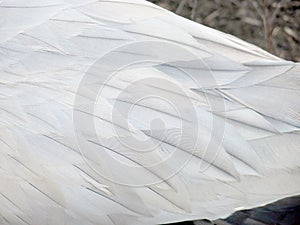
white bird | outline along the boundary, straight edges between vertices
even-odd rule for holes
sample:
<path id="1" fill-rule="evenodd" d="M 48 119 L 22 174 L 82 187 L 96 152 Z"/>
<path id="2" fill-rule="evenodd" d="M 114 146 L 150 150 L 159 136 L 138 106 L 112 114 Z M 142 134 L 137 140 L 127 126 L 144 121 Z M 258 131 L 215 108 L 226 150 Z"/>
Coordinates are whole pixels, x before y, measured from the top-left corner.
<path id="1" fill-rule="evenodd" d="M 300 193 L 300 64 L 283 60 L 237 38 L 190 21 L 145 1 L 136 0 L 4 0 L 0 2 L 0 173 L 0 224 L 19 225 L 62 225 L 150 225 L 205 218 L 214 219 L 227 216 L 237 210 L 254 207 Z"/>

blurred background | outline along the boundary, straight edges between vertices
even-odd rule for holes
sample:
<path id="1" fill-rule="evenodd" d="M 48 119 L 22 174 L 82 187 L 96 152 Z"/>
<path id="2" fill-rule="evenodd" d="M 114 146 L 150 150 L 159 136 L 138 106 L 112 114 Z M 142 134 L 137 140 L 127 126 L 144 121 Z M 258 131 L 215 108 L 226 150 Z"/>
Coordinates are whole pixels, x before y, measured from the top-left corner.
<path id="1" fill-rule="evenodd" d="M 149 1 L 189 19 L 219 30 L 236 36 L 244 40 L 259 46 L 271 53 L 285 59 L 295 61 L 300 61 L 300 0 L 149 0 Z"/>

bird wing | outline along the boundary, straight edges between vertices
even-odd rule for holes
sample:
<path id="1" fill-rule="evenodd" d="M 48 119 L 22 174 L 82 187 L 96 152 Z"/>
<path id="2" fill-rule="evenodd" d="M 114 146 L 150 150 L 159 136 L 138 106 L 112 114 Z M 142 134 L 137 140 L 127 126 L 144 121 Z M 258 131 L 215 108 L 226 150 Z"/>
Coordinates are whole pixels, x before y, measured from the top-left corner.
<path id="1" fill-rule="evenodd" d="M 155 224 L 198 218 L 212 219 L 226 216 L 242 207 L 253 207 L 299 193 L 299 151 L 300 143 L 299 64 L 285 61 L 239 39 L 177 16 L 148 2 L 139 0 L 112 0 L 104 1 L 68 0 L 40 1 L 10 0 L 0 2 L 1 23 L 0 54 L 1 75 L 0 80 L 0 178 L 0 220 L 2 224 Z"/>

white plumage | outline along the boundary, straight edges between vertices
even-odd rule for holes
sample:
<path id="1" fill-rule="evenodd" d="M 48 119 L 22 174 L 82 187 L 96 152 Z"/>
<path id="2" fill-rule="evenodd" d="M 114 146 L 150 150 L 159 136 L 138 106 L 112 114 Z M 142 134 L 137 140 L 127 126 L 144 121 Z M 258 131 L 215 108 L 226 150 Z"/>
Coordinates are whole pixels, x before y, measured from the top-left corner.
<path id="1" fill-rule="evenodd" d="M 300 193 L 300 97 L 300 65 L 282 60 L 254 46 L 231 36 L 184 19 L 145 1 L 137 0 L 50 0 L 0 0 L 0 179 L 0 223 L 12 225 L 30 224 L 111 225 L 157 224 L 203 218 L 214 219 L 226 216 L 238 209 L 254 207 Z M 115 72 L 115 66 L 127 62 L 141 62 L 137 65 L 118 71 L 104 87 L 101 82 L 105 71 Z M 99 85 L 105 89 L 97 97 Z M 90 103 L 94 103 L 94 110 L 90 110 Z M 95 126 L 95 130 L 91 129 L 91 121 Z"/>

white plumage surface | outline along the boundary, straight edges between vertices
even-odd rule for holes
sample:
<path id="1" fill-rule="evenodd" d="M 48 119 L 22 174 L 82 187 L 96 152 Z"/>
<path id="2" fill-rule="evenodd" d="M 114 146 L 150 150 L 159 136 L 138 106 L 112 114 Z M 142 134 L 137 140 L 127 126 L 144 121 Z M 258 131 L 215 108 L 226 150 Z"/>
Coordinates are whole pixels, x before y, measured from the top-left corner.
<path id="1" fill-rule="evenodd" d="M 0 224 L 19 225 L 27 224 L 34 225 L 46 224 L 124 225 L 156 224 L 204 218 L 213 219 L 227 216 L 238 209 L 254 207 L 300 193 L 300 97 L 300 65 L 282 60 L 252 45 L 231 36 L 184 19 L 145 1 L 137 0 L 29 0 L 2 0 L 0 4 L 0 171 Z M 202 66 L 175 51 L 165 62 L 140 63 L 136 66 L 122 69 L 103 90 L 94 103 L 89 98 L 102 80 L 92 76 L 96 83 L 82 82 L 97 65 L 98 60 L 113 55 L 105 65 L 106 72 L 115 69 L 115 64 L 146 59 L 160 59 L 161 55 L 168 54 L 171 45 L 202 60 Z M 146 139 L 156 146 L 153 151 L 137 151 L 132 146 L 142 150 Z M 185 126 L 184 141 L 178 144 L 178 133 Z M 159 140 L 161 126 L 160 121 L 164 122 L 165 140 Z M 146 101 L 132 102 L 137 96 L 153 96 Z M 182 74 L 178 69 L 185 70 L 200 86 Z M 174 101 L 173 105 L 164 103 L 164 97 Z M 89 109 L 90 102 L 96 106 L 91 115 Z M 94 122 L 96 130 L 90 129 L 90 121 Z M 173 106 L 183 113 L 176 115 Z M 128 115 L 126 110 L 133 105 L 133 109 Z M 180 87 L 184 94 L 172 88 Z M 159 118 L 158 127 L 152 121 Z M 141 48 L 135 47 L 134 43 L 141 43 Z M 177 69 L 169 65 L 176 62 Z M 162 161 L 158 167 L 151 167 Z M 212 73 L 215 80 L 209 79 Z M 158 138 L 160 145 L 155 145 Z"/>

